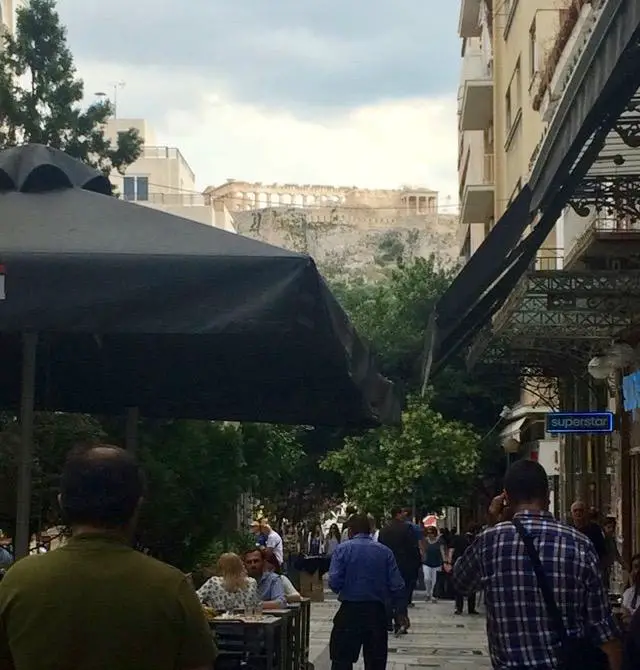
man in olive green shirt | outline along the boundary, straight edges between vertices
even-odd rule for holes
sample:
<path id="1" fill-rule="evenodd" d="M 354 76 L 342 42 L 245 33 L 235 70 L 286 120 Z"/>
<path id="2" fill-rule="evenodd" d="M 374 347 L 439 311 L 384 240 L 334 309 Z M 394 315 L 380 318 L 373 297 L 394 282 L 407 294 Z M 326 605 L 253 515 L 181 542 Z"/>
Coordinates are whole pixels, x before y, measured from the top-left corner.
<path id="1" fill-rule="evenodd" d="M 43 555 L 29 557 L 17 562 L 0 583 L 0 670 L 211 670 L 215 661 L 216 649 L 201 606 L 187 577 L 176 569 L 135 551 L 131 542 L 143 494 L 143 478 L 135 459 L 128 453 L 116 447 L 102 446 L 71 454 L 62 477 L 60 503 L 74 534 L 66 546 Z"/>

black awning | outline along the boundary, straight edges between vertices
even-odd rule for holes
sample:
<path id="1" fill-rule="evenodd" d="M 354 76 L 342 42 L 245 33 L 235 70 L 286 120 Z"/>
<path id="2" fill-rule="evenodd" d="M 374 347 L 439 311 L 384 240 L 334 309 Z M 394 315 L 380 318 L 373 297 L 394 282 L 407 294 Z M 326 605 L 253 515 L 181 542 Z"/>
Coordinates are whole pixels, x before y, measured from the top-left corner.
<path id="1" fill-rule="evenodd" d="M 473 255 L 469 259 L 438 303 L 438 328 L 445 332 L 452 328 L 466 316 L 463 306 L 472 307 L 476 299 L 486 291 L 494 281 L 498 267 L 497 259 L 507 259 L 517 245 L 532 219 L 530 214 L 531 192 L 529 186 L 525 185 Z"/>
<path id="2" fill-rule="evenodd" d="M 640 82 L 640 70 L 637 66 L 637 47 L 640 31 L 640 2 L 636 0 L 609 0 L 603 6 L 601 15 L 596 23 L 564 93 L 543 142 L 529 181 L 533 192 L 532 209 L 546 208 L 549 200 L 555 198 L 558 184 L 565 183 L 576 161 L 591 137 L 610 113 L 612 102 L 618 95 L 618 89 L 625 78 L 633 93 Z M 635 83 L 627 81 L 635 78 Z"/>
<path id="3" fill-rule="evenodd" d="M 424 356 L 425 364 L 424 384 L 433 375 L 438 373 L 451 359 L 473 340 L 476 335 L 505 302 L 519 280 L 531 265 L 536 253 L 555 224 L 557 218 L 554 213 L 542 217 L 531 232 L 512 250 L 498 256 L 493 256 L 493 264 L 487 269 L 483 268 L 485 278 L 489 275 L 488 283 L 476 294 L 471 302 L 456 305 L 456 292 L 455 281 L 436 305 L 430 321 Z M 492 240 L 493 232 L 484 240 L 490 242 L 489 248 L 497 249 L 498 243 Z M 494 262 L 496 257 L 503 260 L 498 263 Z M 473 282 L 474 276 L 470 275 L 468 281 Z M 486 257 L 486 262 L 490 263 L 490 258 Z M 467 264 L 460 274 L 466 270 Z"/>

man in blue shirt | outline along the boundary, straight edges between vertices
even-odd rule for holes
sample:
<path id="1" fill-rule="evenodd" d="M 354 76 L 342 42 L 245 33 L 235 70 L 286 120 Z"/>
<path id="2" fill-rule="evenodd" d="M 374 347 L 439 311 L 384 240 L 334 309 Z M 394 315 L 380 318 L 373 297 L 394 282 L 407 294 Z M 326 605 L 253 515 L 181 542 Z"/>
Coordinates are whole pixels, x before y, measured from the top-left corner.
<path id="1" fill-rule="evenodd" d="M 332 670 L 351 670 L 353 665 L 358 659 L 362 648 L 366 670 L 382 670 L 386 668 L 388 649 L 388 638 L 386 606 L 388 602 L 402 602 L 405 596 L 405 586 L 391 549 L 372 540 L 370 520 L 366 515 L 358 514 L 351 518 L 349 540 L 338 545 L 332 556 L 329 574 L 329 586 L 338 595 L 341 605 L 335 617 L 330 642 L 330 657 L 332 661 Z"/>
<path id="2" fill-rule="evenodd" d="M 244 561 L 248 576 L 256 580 L 259 595 L 265 609 L 276 609 L 286 607 L 287 603 L 282 580 L 277 573 L 265 570 L 264 550 L 259 548 L 247 551 L 244 555 Z"/>

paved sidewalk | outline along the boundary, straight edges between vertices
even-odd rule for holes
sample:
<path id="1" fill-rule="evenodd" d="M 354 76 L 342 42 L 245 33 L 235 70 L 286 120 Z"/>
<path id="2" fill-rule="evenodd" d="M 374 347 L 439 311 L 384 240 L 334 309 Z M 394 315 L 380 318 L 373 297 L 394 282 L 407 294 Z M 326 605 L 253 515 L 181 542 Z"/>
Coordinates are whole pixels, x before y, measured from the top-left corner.
<path id="1" fill-rule="evenodd" d="M 491 668 L 487 648 L 484 615 L 474 616 L 467 615 L 457 616 L 453 615 L 453 602 L 441 601 L 435 604 L 427 604 L 420 601 L 420 594 L 416 593 L 416 607 L 409 610 L 412 626 L 408 634 L 400 637 L 390 636 L 388 670 L 417 670 L 421 668 L 431 668 L 437 670 L 487 670 Z M 333 616 L 339 604 L 334 600 L 328 600 L 324 603 L 313 603 L 311 618 L 311 650 L 310 659 L 316 670 L 327 670 L 330 666 L 328 644 Z M 354 669 L 359 670 L 364 667 L 361 659 Z"/>

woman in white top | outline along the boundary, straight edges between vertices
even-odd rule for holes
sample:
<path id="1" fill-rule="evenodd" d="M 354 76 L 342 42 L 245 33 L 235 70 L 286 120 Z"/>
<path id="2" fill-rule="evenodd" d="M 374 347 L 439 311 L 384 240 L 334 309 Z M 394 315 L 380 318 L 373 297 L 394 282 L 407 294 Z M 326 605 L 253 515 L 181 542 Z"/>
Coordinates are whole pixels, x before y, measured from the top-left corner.
<path id="1" fill-rule="evenodd" d="M 622 614 L 623 622 L 628 626 L 635 612 L 640 610 L 640 553 L 631 558 L 630 585 L 624 592 L 622 598 Z"/>
<path id="2" fill-rule="evenodd" d="M 285 597 L 288 603 L 301 602 L 301 596 L 287 576 L 280 573 L 280 565 L 274 552 L 268 548 L 264 551 L 265 565 L 265 569 L 269 571 L 278 573 L 282 582 L 285 594 Z"/>
<path id="3" fill-rule="evenodd" d="M 256 580 L 247 576 L 242 559 L 234 553 L 225 553 L 220 558 L 217 564 L 217 571 L 219 575 L 213 577 L 206 582 L 197 592 L 198 597 L 203 605 L 207 605 L 218 611 L 227 611 L 237 609 L 243 609 L 248 606 L 255 607 L 260 603 Z"/>

